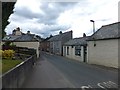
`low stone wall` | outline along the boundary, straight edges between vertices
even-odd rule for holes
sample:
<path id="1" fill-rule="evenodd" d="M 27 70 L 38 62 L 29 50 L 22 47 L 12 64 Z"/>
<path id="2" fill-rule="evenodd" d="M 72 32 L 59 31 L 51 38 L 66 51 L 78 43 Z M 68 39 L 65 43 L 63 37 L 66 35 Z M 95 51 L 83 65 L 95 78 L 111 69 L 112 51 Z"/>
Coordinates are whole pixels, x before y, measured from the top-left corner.
<path id="1" fill-rule="evenodd" d="M 31 70 L 33 66 L 35 61 L 36 61 L 37 57 L 36 59 L 37 55 L 33 55 L 35 56 L 32 56 L 27 59 L 15 67 L 4 74 L 2 76 L 2 88 L 20 88 L 24 82 L 25 79 Z"/>

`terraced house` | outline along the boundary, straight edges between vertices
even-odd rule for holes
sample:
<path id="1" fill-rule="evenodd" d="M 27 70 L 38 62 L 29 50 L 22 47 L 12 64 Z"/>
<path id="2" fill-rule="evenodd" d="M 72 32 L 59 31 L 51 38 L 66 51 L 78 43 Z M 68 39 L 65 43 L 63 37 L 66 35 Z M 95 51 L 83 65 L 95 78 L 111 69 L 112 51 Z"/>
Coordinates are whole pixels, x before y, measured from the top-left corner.
<path id="1" fill-rule="evenodd" d="M 72 39 L 72 31 L 70 31 L 63 33 L 60 31 L 59 34 L 54 36 L 48 40 L 50 43 L 50 50 L 49 48 L 50 52 L 51 53 L 59 55 L 63 55 L 63 48 L 62 50 L 63 44 Z"/>
<path id="2" fill-rule="evenodd" d="M 91 37 L 88 42 L 88 63 L 93 64 L 103 65 L 106 66 L 111 67 L 118 68 L 118 63 L 119 57 L 118 59 L 119 54 L 118 52 L 119 48 L 120 36 L 120 22 L 116 22 L 118 23 L 115 23 L 103 26 L 94 33 Z"/>
<path id="3" fill-rule="evenodd" d="M 86 40 L 90 37 L 83 34 L 84 36 L 79 38 L 75 38 L 71 40 L 70 40 L 64 44 L 63 49 L 63 55 L 66 57 L 76 60 L 83 62 L 87 62 L 87 41 Z"/>

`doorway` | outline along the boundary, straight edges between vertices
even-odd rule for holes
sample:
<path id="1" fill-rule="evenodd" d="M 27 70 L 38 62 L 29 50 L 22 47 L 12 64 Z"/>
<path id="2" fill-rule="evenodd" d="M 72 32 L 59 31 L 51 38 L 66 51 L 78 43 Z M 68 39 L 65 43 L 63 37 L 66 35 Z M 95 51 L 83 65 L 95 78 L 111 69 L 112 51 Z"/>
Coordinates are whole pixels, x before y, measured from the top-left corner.
<path id="1" fill-rule="evenodd" d="M 83 62 L 87 63 L 87 46 L 84 46 L 83 49 L 83 56 L 84 54 L 83 58 Z"/>

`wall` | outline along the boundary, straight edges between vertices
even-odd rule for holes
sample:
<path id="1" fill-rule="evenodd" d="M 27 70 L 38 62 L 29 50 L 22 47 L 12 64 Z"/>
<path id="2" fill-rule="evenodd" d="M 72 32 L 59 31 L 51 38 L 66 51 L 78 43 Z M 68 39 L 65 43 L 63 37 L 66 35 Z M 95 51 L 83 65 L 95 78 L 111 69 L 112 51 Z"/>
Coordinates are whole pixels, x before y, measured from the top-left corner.
<path id="1" fill-rule="evenodd" d="M 62 46 L 61 45 L 61 41 L 54 41 L 53 44 L 53 53 L 60 55 L 61 55 L 61 50 Z"/>
<path id="2" fill-rule="evenodd" d="M 43 51 L 45 51 L 49 52 L 50 50 L 49 51 L 50 47 L 50 42 L 46 41 L 44 41 L 40 43 L 40 49 Z"/>
<path id="3" fill-rule="evenodd" d="M 118 68 L 118 40 L 116 39 L 112 39 L 114 40 L 102 40 L 96 41 L 96 45 L 94 48 L 93 41 L 89 41 L 88 44 L 88 63 L 93 64 L 103 65 L 106 66 Z"/>
<path id="4" fill-rule="evenodd" d="M 77 55 L 75 55 L 75 46 L 72 47 L 72 46 L 63 46 L 63 54 L 66 57 L 73 59 L 83 62 L 83 46 L 81 46 L 81 56 L 77 56 Z M 67 55 L 67 47 L 69 47 L 69 55 Z M 66 47 L 66 48 L 65 47 Z M 65 49 L 66 49 L 66 50 Z"/>
<path id="5" fill-rule="evenodd" d="M 63 49 L 62 49 L 64 43 L 66 43 L 68 41 L 72 39 L 72 31 L 71 31 L 65 35 L 64 37 L 62 37 L 62 39 L 60 39 L 60 40 L 56 41 L 53 40 L 53 41 L 50 41 L 50 51 L 51 53 L 58 54 L 58 55 L 63 55 Z M 60 37 L 61 37 L 61 36 Z"/>
<path id="6" fill-rule="evenodd" d="M 24 61 L 18 65 L 7 72 L 5 73 L 1 76 L 0 75 L 0 79 L 2 79 L 2 88 L 21 88 L 24 83 L 24 82 L 29 75 L 31 70 L 33 67 L 34 63 L 36 60 L 36 55 L 34 55 L 28 58 Z"/>
<path id="7" fill-rule="evenodd" d="M 32 48 L 36 49 L 37 57 L 38 59 L 39 55 L 39 42 L 14 42 L 15 45 L 19 47 L 25 47 Z"/>

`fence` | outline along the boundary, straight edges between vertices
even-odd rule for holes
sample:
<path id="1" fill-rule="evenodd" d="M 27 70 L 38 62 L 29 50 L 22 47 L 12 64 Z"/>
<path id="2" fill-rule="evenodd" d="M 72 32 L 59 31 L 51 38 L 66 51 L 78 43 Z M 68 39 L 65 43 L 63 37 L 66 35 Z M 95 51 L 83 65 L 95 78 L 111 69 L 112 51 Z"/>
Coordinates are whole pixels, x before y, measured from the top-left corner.
<path id="1" fill-rule="evenodd" d="M 26 54 L 31 55 L 32 55 L 36 54 L 36 50 L 31 48 L 23 47 L 16 47 L 15 49 L 16 53 Z"/>
<path id="2" fill-rule="evenodd" d="M 4 74 L 3 76 L 2 74 L 2 88 L 20 88 L 24 82 L 25 79 L 31 70 L 36 59 L 36 53 L 35 55 L 30 57 L 30 58 L 27 59 L 23 62 L 12 69 Z"/>
<path id="3" fill-rule="evenodd" d="M 3 45 L 2 48 L 4 50 L 12 49 L 13 50 L 17 53 L 25 54 L 32 55 L 36 54 L 36 50 L 31 48 L 24 47 L 20 47 L 12 46 Z"/>

